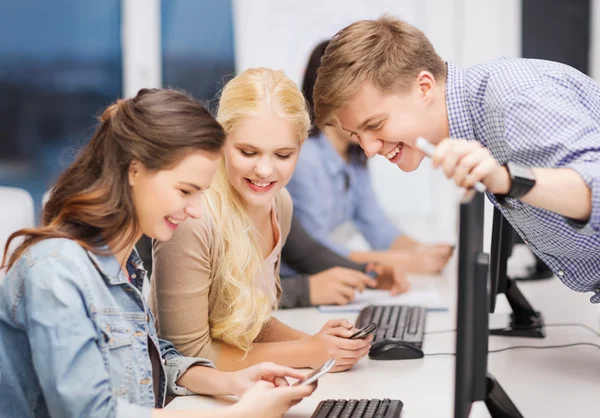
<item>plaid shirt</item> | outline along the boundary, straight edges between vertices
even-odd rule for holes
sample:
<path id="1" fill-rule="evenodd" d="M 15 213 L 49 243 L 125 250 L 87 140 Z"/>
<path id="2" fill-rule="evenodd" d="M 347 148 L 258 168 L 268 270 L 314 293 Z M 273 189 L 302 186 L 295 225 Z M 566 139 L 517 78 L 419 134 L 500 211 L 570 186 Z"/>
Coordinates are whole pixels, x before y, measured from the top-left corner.
<path id="1" fill-rule="evenodd" d="M 463 70 L 449 63 L 446 93 L 450 137 L 477 140 L 489 150 L 500 164 L 510 161 L 532 167 L 568 167 L 579 173 L 592 191 L 592 212 L 588 222 L 578 222 L 549 211 L 531 206 L 515 199 L 508 199 L 506 207 L 499 205 L 493 194 L 488 194 L 488 198 L 502 213 L 535 254 L 545 262 L 567 287 L 579 292 L 594 292 L 590 302 L 600 303 L 600 85 L 581 73 L 565 65 L 539 60 L 501 58 Z"/>

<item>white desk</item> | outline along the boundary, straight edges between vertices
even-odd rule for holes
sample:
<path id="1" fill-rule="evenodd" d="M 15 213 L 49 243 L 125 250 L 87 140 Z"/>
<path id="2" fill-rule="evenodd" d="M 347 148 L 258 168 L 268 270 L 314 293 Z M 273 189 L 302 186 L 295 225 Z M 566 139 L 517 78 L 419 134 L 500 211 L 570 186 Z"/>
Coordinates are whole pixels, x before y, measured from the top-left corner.
<path id="1" fill-rule="evenodd" d="M 488 354 L 488 371 L 494 375 L 525 417 L 578 417 L 597 416 L 598 396 L 600 389 L 600 353 L 592 346 L 541 350 L 527 349 Z M 319 386 L 313 395 L 291 409 L 285 417 L 310 417 L 319 402 L 329 398 L 395 398 L 404 401 L 403 418 L 440 418 L 453 417 L 454 378 L 454 356 L 435 356 L 417 360 L 379 361 L 364 359 L 348 372 L 327 375 L 320 379 Z M 544 282 L 518 284 L 535 308 L 543 312 L 546 323 L 582 322 L 598 330 L 600 309 L 588 302 L 589 296 L 572 292 L 559 282 L 557 277 Z M 490 350 L 516 345 L 548 345 L 587 341 L 600 344 L 600 340 L 582 327 L 547 327 L 547 338 L 539 340 L 504 337 L 490 337 Z M 323 314 L 312 308 L 278 311 L 276 317 L 286 323 L 308 333 L 316 333 L 327 319 L 343 316 L 354 322 L 356 314 Z M 427 331 L 449 330 L 455 328 L 455 281 L 442 278 L 427 279 L 440 288 L 442 295 L 451 308 L 449 312 L 429 312 L 427 319 Z M 167 408 L 172 409 L 206 409 L 228 404 L 227 400 L 199 396 L 177 397 Z M 424 341 L 424 353 L 454 352 L 455 333 L 427 334 Z M 505 300 L 501 298 L 491 322 L 500 324 L 506 320 L 509 309 Z M 482 402 L 474 406 L 470 417 L 490 417 Z M 447 271 L 455 271 L 452 265 Z"/>

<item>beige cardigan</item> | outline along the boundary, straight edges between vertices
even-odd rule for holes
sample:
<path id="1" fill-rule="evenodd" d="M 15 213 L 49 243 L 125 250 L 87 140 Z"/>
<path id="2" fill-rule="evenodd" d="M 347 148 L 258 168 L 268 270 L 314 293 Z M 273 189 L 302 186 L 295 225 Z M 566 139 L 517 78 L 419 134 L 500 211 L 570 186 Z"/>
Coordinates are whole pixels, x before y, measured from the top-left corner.
<path id="1" fill-rule="evenodd" d="M 201 219 L 189 219 L 180 224 L 170 240 L 165 242 L 154 241 L 153 252 L 153 272 L 149 299 L 150 307 L 157 321 L 157 327 L 160 337 L 172 342 L 183 355 L 194 357 L 202 357 L 217 362 L 220 352 L 220 343 L 211 338 L 209 319 L 211 312 L 220 308 L 211 284 L 218 278 L 213 275 L 212 268 L 218 255 L 213 249 L 216 224 L 208 211 L 203 211 Z M 284 188 L 275 196 L 280 227 L 282 248 L 289 233 L 293 208 L 292 200 L 288 191 Z M 279 276 L 280 254 L 275 269 L 275 277 Z"/>

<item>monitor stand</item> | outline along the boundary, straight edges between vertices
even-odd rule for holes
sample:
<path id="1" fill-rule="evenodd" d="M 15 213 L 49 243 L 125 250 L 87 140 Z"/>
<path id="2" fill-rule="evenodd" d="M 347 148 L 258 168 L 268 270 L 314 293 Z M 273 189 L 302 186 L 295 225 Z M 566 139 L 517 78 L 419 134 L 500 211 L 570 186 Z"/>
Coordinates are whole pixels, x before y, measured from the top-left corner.
<path id="1" fill-rule="evenodd" d="M 492 418 L 524 418 L 520 412 L 500 385 L 492 375 L 488 374 L 487 377 L 487 394 L 485 401 L 486 406 Z"/>
<path id="2" fill-rule="evenodd" d="M 516 283 L 513 279 L 507 278 L 507 288 L 505 293 L 508 301 L 513 311 L 510 317 L 510 322 L 508 326 L 504 328 L 490 330 L 490 335 L 510 336 L 528 338 L 545 338 L 544 320 L 542 314 L 534 309 L 518 288 Z"/>

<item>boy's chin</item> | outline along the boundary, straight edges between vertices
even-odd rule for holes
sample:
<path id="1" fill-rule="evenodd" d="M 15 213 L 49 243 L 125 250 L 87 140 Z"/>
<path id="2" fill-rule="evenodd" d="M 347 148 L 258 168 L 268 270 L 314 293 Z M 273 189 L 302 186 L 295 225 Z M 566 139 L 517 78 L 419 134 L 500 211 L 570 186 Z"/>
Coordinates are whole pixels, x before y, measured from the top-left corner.
<path id="1" fill-rule="evenodd" d="M 400 170 L 407 173 L 412 172 L 418 169 L 422 161 L 422 159 L 421 159 L 417 161 L 404 161 L 402 160 L 396 164 Z"/>

